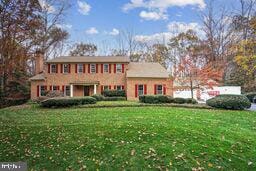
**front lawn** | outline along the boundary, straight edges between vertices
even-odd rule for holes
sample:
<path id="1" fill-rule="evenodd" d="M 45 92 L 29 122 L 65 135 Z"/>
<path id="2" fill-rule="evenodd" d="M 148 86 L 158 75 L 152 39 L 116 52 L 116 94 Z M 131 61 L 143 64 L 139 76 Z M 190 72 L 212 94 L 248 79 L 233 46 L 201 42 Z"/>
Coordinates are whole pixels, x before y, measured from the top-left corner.
<path id="1" fill-rule="evenodd" d="M 0 141 L 0 161 L 28 161 L 29 170 L 97 170 L 121 170 L 125 169 L 130 170 L 148 169 L 169 170 L 190 170 L 195 169 L 215 170 L 219 169 L 224 170 L 256 170 L 256 112 L 240 111 L 232 111 L 162 107 L 147 107 L 99 108 L 77 108 L 55 109 L 46 109 L 28 106 L 23 108 L 19 107 L 14 107 L 0 110 L 0 130 L 1 134 Z"/>

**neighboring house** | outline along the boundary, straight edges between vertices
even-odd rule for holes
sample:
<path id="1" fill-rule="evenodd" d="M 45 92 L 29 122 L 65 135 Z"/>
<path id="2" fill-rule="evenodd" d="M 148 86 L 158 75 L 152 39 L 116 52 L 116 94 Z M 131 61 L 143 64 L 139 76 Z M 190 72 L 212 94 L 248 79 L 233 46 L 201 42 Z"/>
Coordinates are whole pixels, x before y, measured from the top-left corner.
<path id="1" fill-rule="evenodd" d="M 140 95 L 153 95 L 155 94 L 172 95 L 172 81 L 169 77 L 167 70 L 157 63 L 136 63 L 130 62 L 129 58 L 120 56 L 90 57 L 75 57 L 71 56 L 67 57 L 61 57 L 49 60 L 44 63 L 42 54 L 37 54 L 36 59 L 36 75 L 30 79 L 31 83 L 31 99 L 36 99 L 41 96 L 44 96 L 46 91 L 62 91 L 65 96 L 77 97 L 78 96 L 90 96 L 94 94 L 101 94 L 103 90 L 126 90 L 128 100 L 137 100 Z"/>

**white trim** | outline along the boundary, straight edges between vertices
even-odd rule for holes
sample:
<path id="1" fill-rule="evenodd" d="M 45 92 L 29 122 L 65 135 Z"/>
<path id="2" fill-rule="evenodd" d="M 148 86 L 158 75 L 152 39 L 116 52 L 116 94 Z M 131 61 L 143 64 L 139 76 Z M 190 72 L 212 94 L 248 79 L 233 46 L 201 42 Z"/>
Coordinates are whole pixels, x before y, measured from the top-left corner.
<path id="1" fill-rule="evenodd" d="M 97 86 L 98 85 L 94 84 L 94 95 L 97 94 Z"/>
<path id="2" fill-rule="evenodd" d="M 73 85 L 71 83 L 70 88 L 70 97 L 73 97 Z"/>

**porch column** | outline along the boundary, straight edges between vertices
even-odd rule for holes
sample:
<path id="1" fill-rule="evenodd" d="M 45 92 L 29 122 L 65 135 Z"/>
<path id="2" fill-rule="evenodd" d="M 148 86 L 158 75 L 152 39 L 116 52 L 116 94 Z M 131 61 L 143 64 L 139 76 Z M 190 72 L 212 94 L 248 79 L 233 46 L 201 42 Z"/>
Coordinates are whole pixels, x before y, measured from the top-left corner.
<path id="1" fill-rule="evenodd" d="M 73 97 L 73 84 L 71 84 L 70 87 L 70 97 Z"/>
<path id="2" fill-rule="evenodd" d="M 94 86 L 94 94 L 97 94 L 97 87 L 95 83 Z"/>

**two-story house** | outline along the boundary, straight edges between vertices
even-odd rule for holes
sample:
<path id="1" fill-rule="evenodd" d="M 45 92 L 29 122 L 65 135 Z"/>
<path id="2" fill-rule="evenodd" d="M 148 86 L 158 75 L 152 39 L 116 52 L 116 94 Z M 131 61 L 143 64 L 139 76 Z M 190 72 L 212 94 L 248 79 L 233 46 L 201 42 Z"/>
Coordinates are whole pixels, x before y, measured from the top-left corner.
<path id="1" fill-rule="evenodd" d="M 44 96 L 46 91 L 62 91 L 65 96 L 75 97 L 80 96 L 90 96 L 94 94 L 100 94 L 104 90 L 126 90 L 128 100 L 137 100 L 140 95 L 153 95 L 155 94 L 172 95 L 172 81 L 169 77 L 167 70 L 157 63 L 138 63 L 130 62 L 129 57 L 119 56 L 97 56 L 89 57 L 85 56 L 81 57 L 79 56 L 75 57 L 75 56 L 60 57 L 43 62 L 43 56 L 37 53 L 36 58 L 36 75 L 30 79 L 31 83 L 31 99 L 36 99 L 41 96 Z"/>

